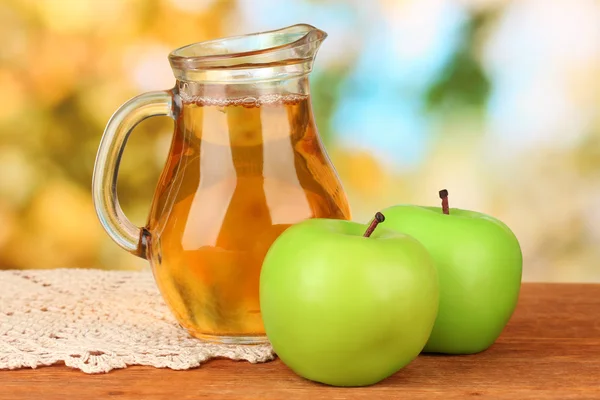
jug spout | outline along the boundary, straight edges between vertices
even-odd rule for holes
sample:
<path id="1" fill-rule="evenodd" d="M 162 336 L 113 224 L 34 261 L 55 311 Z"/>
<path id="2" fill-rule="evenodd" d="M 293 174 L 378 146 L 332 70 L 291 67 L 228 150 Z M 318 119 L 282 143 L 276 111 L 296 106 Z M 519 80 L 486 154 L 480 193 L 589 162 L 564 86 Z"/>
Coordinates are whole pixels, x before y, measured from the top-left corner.
<path id="1" fill-rule="evenodd" d="M 168 57 L 175 76 L 179 80 L 212 83 L 240 83 L 270 80 L 307 74 L 312 70 L 312 63 L 321 44 L 327 36 L 325 32 L 307 24 L 298 24 L 281 29 L 196 43 L 182 47 L 173 51 Z"/>

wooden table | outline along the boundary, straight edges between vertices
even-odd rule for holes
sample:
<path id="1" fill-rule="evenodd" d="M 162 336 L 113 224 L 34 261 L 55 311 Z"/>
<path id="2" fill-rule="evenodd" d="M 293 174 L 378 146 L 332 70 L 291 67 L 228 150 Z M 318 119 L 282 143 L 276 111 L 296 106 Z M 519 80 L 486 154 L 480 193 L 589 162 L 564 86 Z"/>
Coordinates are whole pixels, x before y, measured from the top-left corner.
<path id="1" fill-rule="evenodd" d="M 492 348 L 480 354 L 467 356 L 423 355 L 395 375 L 376 385 L 365 388 L 335 388 L 309 382 L 295 375 L 278 360 L 269 363 L 254 365 L 226 360 L 213 360 L 194 370 L 178 371 L 145 367 L 132 367 L 102 375 L 90 375 L 61 366 L 46 367 L 35 370 L 0 371 L 0 399 L 113 399 L 286 399 L 453 399 L 476 398 L 521 399 L 600 399 L 600 285 L 566 284 L 523 284 L 519 307 L 502 336 Z"/>

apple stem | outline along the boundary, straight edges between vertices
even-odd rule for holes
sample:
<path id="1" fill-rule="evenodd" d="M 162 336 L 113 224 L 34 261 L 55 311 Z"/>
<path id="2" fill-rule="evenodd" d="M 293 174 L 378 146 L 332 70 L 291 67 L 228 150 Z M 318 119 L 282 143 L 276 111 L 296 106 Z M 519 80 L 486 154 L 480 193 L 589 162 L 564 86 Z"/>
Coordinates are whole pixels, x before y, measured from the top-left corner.
<path id="1" fill-rule="evenodd" d="M 370 237 L 373 232 L 379 223 L 381 223 L 385 221 L 385 217 L 381 212 L 377 212 L 373 220 L 365 232 L 363 236 L 366 237 Z"/>
<path id="2" fill-rule="evenodd" d="M 444 189 L 439 191 L 439 196 L 441 200 L 442 198 L 442 208 L 443 214 L 449 215 L 449 209 L 448 194 L 448 190 Z"/>

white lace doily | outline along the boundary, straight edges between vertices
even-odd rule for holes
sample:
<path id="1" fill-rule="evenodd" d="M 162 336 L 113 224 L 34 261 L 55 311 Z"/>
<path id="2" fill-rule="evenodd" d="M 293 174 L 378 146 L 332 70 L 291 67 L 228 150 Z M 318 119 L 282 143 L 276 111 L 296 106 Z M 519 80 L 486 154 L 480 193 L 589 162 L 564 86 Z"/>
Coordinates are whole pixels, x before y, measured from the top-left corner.
<path id="1" fill-rule="evenodd" d="M 182 370 L 196 367 L 209 358 L 222 357 L 254 363 L 271 360 L 274 356 L 270 345 L 243 346 L 212 344 L 203 342 L 190 336 L 178 325 L 161 298 L 150 271 L 134 272 L 69 269 L 46 270 L 0 271 L 0 369 L 32 368 L 61 362 L 70 367 L 77 368 L 87 373 L 98 373 L 133 365 L 144 365 Z"/>

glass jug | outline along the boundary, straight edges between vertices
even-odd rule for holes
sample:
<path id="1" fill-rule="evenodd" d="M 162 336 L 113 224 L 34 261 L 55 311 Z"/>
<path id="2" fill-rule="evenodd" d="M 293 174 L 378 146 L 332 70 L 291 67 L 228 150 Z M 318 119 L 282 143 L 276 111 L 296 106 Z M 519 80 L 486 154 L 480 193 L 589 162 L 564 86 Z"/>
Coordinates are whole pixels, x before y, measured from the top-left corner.
<path id="1" fill-rule="evenodd" d="M 289 226 L 305 219 L 318 217 L 350 219 L 350 212 L 342 186 L 319 138 L 311 107 L 308 79 L 316 53 L 327 33 L 308 25 L 295 25 L 284 29 L 192 44 L 173 51 L 168 57 L 177 82 L 172 90 L 145 93 L 128 101 L 110 119 L 100 144 L 95 165 L 92 190 L 96 211 L 104 228 L 116 243 L 131 253 L 149 260 L 160 292 L 180 324 L 196 337 L 224 343 L 260 343 L 266 341 L 259 305 L 259 276 L 263 259 L 272 242 Z M 129 134 L 139 121 L 155 115 L 167 115 L 174 119 L 175 127 L 169 155 L 157 186 L 146 227 L 138 228 L 124 215 L 117 199 L 116 184 L 120 159 Z"/>

